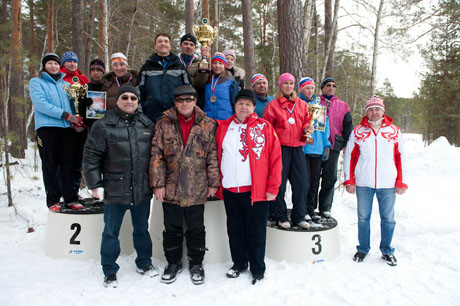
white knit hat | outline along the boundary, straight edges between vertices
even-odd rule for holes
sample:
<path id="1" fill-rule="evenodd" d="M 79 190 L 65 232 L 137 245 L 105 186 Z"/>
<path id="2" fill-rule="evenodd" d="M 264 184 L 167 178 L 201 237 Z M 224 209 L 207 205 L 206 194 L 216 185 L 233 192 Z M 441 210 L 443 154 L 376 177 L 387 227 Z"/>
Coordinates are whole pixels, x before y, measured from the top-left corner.
<path id="1" fill-rule="evenodd" d="M 128 65 L 127 57 L 121 52 L 116 52 L 111 55 L 111 65 L 113 66 L 114 63 L 118 62 L 122 62 L 126 64 L 127 67 Z"/>

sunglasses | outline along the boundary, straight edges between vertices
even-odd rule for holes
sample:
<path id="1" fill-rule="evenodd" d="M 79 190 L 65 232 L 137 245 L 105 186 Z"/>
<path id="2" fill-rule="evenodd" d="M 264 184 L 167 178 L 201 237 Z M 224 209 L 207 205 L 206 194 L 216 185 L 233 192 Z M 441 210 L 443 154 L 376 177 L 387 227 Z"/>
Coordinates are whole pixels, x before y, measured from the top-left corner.
<path id="1" fill-rule="evenodd" d="M 139 99 L 135 96 L 130 96 L 124 95 L 120 97 L 122 98 L 121 99 L 125 101 L 127 101 L 129 99 L 132 101 L 136 101 Z"/>
<path id="2" fill-rule="evenodd" d="M 330 83 L 325 86 L 327 87 L 331 87 L 336 88 L 336 86 L 337 85 L 333 84 Z"/>
<path id="3" fill-rule="evenodd" d="M 178 103 L 182 103 L 186 102 L 187 103 L 191 103 L 195 101 L 195 99 L 193 98 L 177 98 L 174 100 Z"/>

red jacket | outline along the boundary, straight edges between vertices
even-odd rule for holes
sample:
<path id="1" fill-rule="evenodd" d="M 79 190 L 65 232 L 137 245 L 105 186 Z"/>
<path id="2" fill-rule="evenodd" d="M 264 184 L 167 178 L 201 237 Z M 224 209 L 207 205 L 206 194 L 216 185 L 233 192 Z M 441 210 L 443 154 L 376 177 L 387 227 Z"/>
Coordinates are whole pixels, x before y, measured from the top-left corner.
<path id="1" fill-rule="evenodd" d="M 310 116 L 308 113 L 308 104 L 299 98 L 288 100 L 283 95 L 283 97 L 272 100 L 265 109 L 263 117 L 265 119 L 271 123 L 279 137 L 281 145 L 293 147 L 305 146 L 306 142 L 305 132 L 304 130 L 306 126 L 310 124 Z M 291 125 L 288 120 L 292 117 L 295 122 Z M 292 114 L 288 111 L 292 109 Z"/>
<path id="2" fill-rule="evenodd" d="M 83 72 L 78 69 L 76 71 L 72 72 L 65 68 L 66 67 L 61 67 L 60 72 L 66 74 L 63 79 L 65 81 L 71 84 L 75 83 L 72 80 L 73 77 L 76 76 L 79 78 L 79 82 L 82 86 L 83 85 L 90 83 L 89 79 L 83 73 Z"/>
<path id="3" fill-rule="evenodd" d="M 259 117 L 254 112 L 249 118 L 247 125 L 246 139 L 249 152 L 249 159 L 252 183 L 251 188 L 251 198 L 252 202 L 267 201 L 266 192 L 277 195 L 281 181 L 282 163 L 280 143 L 278 137 L 271 124 L 265 120 Z M 235 119 L 235 114 L 229 118 L 222 121 L 217 119 L 218 127 L 216 137 L 217 142 L 219 166 L 221 165 L 222 157 L 222 144 L 230 123 Z M 222 183 L 216 195 L 218 198 L 223 199 L 223 189 Z"/>

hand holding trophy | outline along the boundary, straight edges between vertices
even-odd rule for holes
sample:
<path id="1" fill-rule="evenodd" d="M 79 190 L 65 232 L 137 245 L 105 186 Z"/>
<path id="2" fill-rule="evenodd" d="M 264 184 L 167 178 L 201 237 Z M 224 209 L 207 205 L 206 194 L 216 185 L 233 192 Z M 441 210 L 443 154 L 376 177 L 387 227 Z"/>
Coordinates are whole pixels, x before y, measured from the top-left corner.
<path id="1" fill-rule="evenodd" d="M 319 104 L 319 96 L 316 101 L 316 103 L 312 103 L 310 104 L 308 109 L 309 109 L 308 113 L 310 118 L 310 123 L 316 130 L 316 121 L 323 116 L 323 111 L 324 111 L 323 107 Z M 305 134 L 307 144 L 312 144 L 314 143 L 314 139 L 311 135 L 311 131 L 307 131 Z"/>
<path id="2" fill-rule="evenodd" d="M 78 100 L 79 98 L 83 98 L 85 97 L 88 90 L 88 85 L 81 85 L 79 82 L 79 78 L 75 75 L 72 79 L 73 83 L 69 86 L 66 87 L 65 90 L 71 101 L 72 99 L 75 106 L 75 110 L 78 115 L 79 113 Z"/>
<path id="3" fill-rule="evenodd" d="M 203 17 L 202 21 L 202 25 L 195 25 L 193 28 L 193 32 L 195 36 L 200 43 L 202 49 L 206 49 L 208 52 L 208 46 L 212 44 L 217 36 L 218 32 L 218 28 L 208 25 L 208 19 Z M 210 65 L 206 58 L 208 56 L 203 54 L 202 60 L 198 65 L 198 70 L 203 71 L 210 71 Z"/>

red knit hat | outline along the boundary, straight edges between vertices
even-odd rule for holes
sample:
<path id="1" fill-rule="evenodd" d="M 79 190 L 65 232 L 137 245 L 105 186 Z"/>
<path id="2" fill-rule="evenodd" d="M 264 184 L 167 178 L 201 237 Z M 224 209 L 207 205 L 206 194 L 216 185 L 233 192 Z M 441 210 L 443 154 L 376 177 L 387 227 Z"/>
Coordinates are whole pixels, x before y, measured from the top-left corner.
<path id="1" fill-rule="evenodd" d="M 384 102 L 384 100 L 380 97 L 376 95 L 374 95 L 367 100 L 365 111 L 367 112 L 368 109 L 372 107 L 376 107 L 380 108 L 384 111 L 385 111 Z"/>

